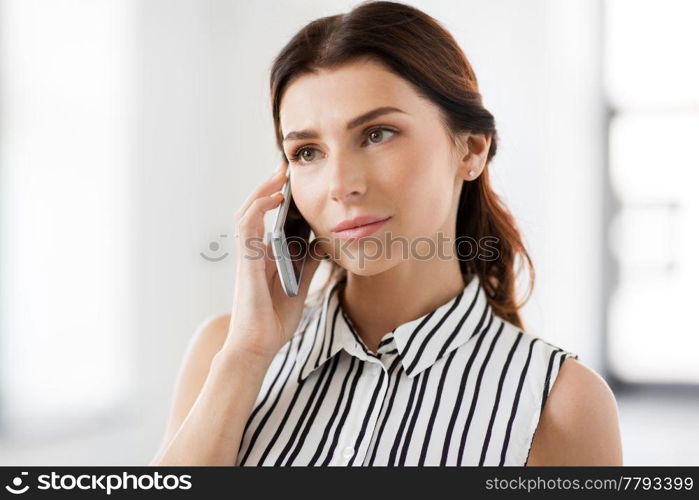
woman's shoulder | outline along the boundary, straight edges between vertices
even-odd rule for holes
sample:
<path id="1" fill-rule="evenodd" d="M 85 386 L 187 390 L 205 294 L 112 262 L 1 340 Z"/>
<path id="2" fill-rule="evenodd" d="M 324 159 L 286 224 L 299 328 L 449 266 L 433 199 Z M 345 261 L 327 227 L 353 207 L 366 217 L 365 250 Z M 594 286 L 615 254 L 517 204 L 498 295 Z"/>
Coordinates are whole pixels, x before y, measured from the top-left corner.
<path id="1" fill-rule="evenodd" d="M 613 393 L 604 379 L 594 370 L 577 359 L 571 359 L 563 364 L 556 382 L 544 407 L 531 449 L 527 465 L 623 465 L 617 403 Z"/>
<path id="2" fill-rule="evenodd" d="M 190 340 L 190 346 L 196 344 L 204 346 L 206 351 L 215 353 L 222 347 L 227 337 L 231 318 L 230 313 L 217 313 L 208 316 L 201 320 L 195 329 L 194 333 Z"/>
<path id="3" fill-rule="evenodd" d="M 546 372 L 541 390 L 540 411 L 526 465 L 618 465 L 622 463 L 618 410 L 614 394 L 602 376 L 581 360 L 577 354 L 532 332 L 523 331 L 506 322 L 510 334 L 521 332 L 522 340 L 529 345 L 532 351 L 532 362 L 538 363 L 540 373 Z"/>
<path id="4" fill-rule="evenodd" d="M 584 363 L 576 352 L 559 343 L 549 341 L 546 337 L 530 330 L 522 329 L 501 318 L 503 326 L 502 334 L 506 337 L 510 344 L 518 344 L 523 356 L 528 355 L 530 368 L 534 368 L 539 375 L 545 373 L 545 377 L 537 377 L 539 384 L 543 382 L 541 403 L 543 411 L 550 413 L 555 410 L 564 411 L 571 409 L 575 406 L 585 402 L 600 403 L 609 403 L 615 397 L 604 379 L 594 370 Z"/>
<path id="5" fill-rule="evenodd" d="M 622 462 L 617 403 L 613 393 L 604 378 L 580 359 L 578 354 L 533 332 L 521 329 L 503 319 L 503 333 L 514 343 L 519 342 L 522 347 L 526 346 L 530 367 L 537 376 L 531 378 L 531 383 L 537 385 L 535 393 L 539 394 L 539 415 L 534 417 L 536 425 L 526 465 L 616 465 Z"/>
<path id="6" fill-rule="evenodd" d="M 565 346 L 555 343 L 536 333 L 519 327 L 498 315 L 494 314 L 496 319 L 490 327 L 491 335 L 499 335 L 501 347 L 512 351 L 513 355 L 518 353 L 527 360 L 527 367 L 536 370 L 544 369 L 545 377 L 538 382 L 546 384 L 544 398 L 550 391 L 567 359 L 579 360 L 579 355 Z"/>

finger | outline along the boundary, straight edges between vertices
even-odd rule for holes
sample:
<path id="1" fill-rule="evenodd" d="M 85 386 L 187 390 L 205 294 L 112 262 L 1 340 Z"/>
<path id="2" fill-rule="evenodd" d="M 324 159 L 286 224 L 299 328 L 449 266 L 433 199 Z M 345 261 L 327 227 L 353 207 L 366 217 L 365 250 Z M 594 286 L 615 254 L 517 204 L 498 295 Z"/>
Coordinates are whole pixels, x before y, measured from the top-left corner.
<path id="1" fill-rule="evenodd" d="M 268 196 L 264 196 L 253 201 L 248 209 L 238 221 L 236 229 L 236 234 L 241 244 L 245 244 L 246 240 L 251 238 L 262 239 L 264 236 L 264 217 L 266 212 L 278 206 L 285 197 L 282 193 L 277 192 Z"/>
<path id="2" fill-rule="evenodd" d="M 282 165 L 266 180 L 262 184 L 255 188 L 242 204 L 239 213 L 242 216 L 249 208 L 252 203 L 257 199 L 263 196 L 268 196 L 281 189 L 286 181 L 287 179 L 286 170 L 286 163 L 282 163 Z"/>
<path id="3" fill-rule="evenodd" d="M 239 213 L 241 216 L 245 214 L 255 200 L 264 196 L 268 196 L 281 189 L 286 181 L 286 176 L 280 171 L 278 171 L 253 190 L 240 207 Z"/>

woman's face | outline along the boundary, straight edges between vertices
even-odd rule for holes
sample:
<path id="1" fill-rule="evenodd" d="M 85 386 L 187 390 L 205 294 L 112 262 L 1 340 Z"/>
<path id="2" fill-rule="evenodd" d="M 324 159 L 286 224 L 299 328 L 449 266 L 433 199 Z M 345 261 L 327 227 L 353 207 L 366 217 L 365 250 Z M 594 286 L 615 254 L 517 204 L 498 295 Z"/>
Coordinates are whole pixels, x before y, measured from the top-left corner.
<path id="1" fill-rule="evenodd" d="M 280 120 L 284 151 L 289 161 L 292 194 L 297 207 L 334 261 L 352 273 L 363 275 L 373 275 L 384 271 L 407 258 L 429 260 L 442 254 L 451 255 L 455 227 L 457 202 L 463 179 L 455 146 L 440 118 L 439 109 L 427 99 L 419 97 L 410 84 L 375 61 L 364 59 L 334 69 L 301 76 L 290 84 L 283 97 L 280 108 Z M 373 234 L 356 239 L 342 239 L 331 230 L 343 220 L 366 215 L 389 219 Z M 380 107 L 401 110 L 377 114 L 358 124 L 352 121 Z M 439 233 L 450 240 L 438 243 Z M 425 237 L 435 243 L 425 244 Z"/>

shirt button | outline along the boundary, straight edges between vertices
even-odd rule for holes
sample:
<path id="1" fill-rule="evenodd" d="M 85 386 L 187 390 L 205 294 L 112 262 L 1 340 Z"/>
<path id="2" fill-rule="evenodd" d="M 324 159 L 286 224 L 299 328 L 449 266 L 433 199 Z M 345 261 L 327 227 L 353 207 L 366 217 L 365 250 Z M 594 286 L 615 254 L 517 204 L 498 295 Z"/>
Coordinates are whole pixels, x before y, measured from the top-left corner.
<path id="1" fill-rule="evenodd" d="M 349 446 L 344 448 L 342 453 L 343 457 L 343 458 L 347 459 L 351 458 L 354 454 L 354 448 L 351 446 Z"/>

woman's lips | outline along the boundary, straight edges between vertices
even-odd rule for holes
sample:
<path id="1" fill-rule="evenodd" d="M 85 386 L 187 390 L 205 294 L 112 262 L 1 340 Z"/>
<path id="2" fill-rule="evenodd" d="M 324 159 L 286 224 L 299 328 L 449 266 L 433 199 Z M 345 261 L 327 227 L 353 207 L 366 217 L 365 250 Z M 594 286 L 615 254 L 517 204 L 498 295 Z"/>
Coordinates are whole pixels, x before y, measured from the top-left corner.
<path id="1" fill-rule="evenodd" d="M 372 223 L 356 227 L 335 232 L 332 233 L 335 237 L 342 240 L 357 239 L 365 237 L 370 235 L 377 231 L 387 223 L 390 219 L 390 217 L 386 218 L 386 219 Z"/>

